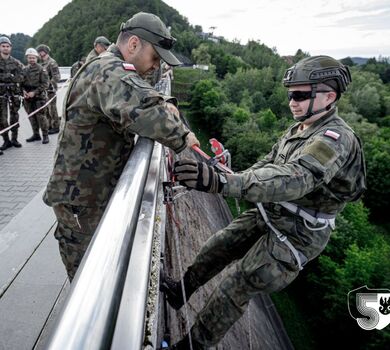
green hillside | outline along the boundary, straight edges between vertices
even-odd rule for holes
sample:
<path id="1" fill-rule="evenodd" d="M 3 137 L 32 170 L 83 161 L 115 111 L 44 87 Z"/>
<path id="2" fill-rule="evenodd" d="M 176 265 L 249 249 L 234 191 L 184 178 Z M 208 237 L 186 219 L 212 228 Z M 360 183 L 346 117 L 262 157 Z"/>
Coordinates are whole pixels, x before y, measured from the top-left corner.
<path id="1" fill-rule="evenodd" d="M 172 27 L 172 33 L 178 40 L 177 51 L 186 55 L 190 55 L 192 48 L 197 46 L 198 41 L 193 28 L 189 25 L 188 21 L 174 9 L 163 2 L 159 0 L 74 0 L 63 8 L 56 16 L 48 21 L 33 37 L 33 44 L 46 43 L 52 50 L 52 56 L 57 60 L 60 65 L 70 65 L 81 56 L 86 54 L 92 49 L 94 40 L 96 36 L 104 35 L 112 41 L 116 40 L 121 22 L 125 21 L 136 13 L 141 11 L 154 13 L 160 17 L 167 25 Z"/>

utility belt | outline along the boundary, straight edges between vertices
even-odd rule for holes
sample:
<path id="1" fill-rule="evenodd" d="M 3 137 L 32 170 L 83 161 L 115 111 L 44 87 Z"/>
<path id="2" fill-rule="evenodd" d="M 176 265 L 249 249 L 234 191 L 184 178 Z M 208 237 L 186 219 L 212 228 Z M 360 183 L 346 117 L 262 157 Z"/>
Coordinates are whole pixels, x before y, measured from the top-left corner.
<path id="1" fill-rule="evenodd" d="M 333 229 L 335 228 L 335 221 L 336 215 L 329 214 L 318 212 L 305 208 L 300 208 L 295 204 L 287 202 L 279 202 L 265 205 L 269 208 L 275 207 L 275 205 L 279 205 L 284 208 L 290 213 L 302 217 L 306 228 L 312 231 L 317 231 L 322 230 L 329 226 Z M 295 248 L 285 235 L 280 232 L 270 221 L 262 203 L 257 203 L 256 205 L 266 224 L 279 240 L 285 244 L 286 244 L 293 254 L 298 264 L 300 270 L 302 270 L 304 265 L 308 262 L 308 258 L 301 252 Z M 316 226 L 319 224 L 323 225 L 319 227 Z M 309 222 L 312 226 L 308 226 Z"/>

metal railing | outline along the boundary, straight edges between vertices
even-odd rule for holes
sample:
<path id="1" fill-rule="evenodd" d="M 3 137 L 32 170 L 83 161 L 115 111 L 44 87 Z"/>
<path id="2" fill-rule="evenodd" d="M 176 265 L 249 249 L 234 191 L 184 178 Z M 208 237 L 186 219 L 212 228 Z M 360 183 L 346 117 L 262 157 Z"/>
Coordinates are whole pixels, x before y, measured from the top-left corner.
<path id="1" fill-rule="evenodd" d="M 160 180 L 160 174 L 162 155 L 162 145 L 155 144 L 152 140 L 139 137 L 120 178 L 101 221 L 71 285 L 71 289 L 46 349 L 58 350 L 93 349 L 141 349 L 143 339 L 146 304 L 152 248 L 152 244 L 157 198 L 156 194 Z M 169 95 L 170 82 L 161 84 L 160 91 Z"/>

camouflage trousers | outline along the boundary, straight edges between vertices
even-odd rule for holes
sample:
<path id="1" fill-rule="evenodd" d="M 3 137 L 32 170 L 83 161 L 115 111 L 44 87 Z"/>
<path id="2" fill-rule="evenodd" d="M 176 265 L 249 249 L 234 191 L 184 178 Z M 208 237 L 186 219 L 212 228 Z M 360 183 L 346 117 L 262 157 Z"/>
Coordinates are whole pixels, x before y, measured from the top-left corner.
<path id="1" fill-rule="evenodd" d="M 33 132 L 35 135 L 39 135 L 39 129 L 41 129 L 42 133 L 43 136 L 48 135 L 48 123 L 45 114 L 45 108 L 34 115 L 28 118 L 32 127 Z M 24 106 L 28 114 L 32 113 L 32 112 L 41 107 L 45 104 L 46 101 L 42 99 L 24 99 Z"/>
<path id="2" fill-rule="evenodd" d="M 0 95 L 0 130 L 1 130 L 19 121 L 19 116 L 18 112 L 21 104 L 19 95 L 16 95 L 11 98 L 11 103 L 9 103 L 8 99 Z M 17 135 L 17 129 L 19 128 L 19 124 L 18 124 L 11 128 L 12 135 Z M 10 112 L 10 119 L 8 124 L 8 105 Z M 4 135 L 8 135 L 7 131 Z"/>
<path id="3" fill-rule="evenodd" d="M 199 343 L 208 347 L 217 345 L 228 330 L 244 313 L 251 298 L 261 293 L 269 293 L 279 291 L 288 285 L 298 276 L 299 270 L 297 262 L 290 249 L 269 230 L 257 209 L 253 209 L 245 212 L 225 228 L 219 231 L 209 238 L 196 257 L 194 263 L 189 267 L 187 272 L 194 286 L 198 287 L 204 284 L 230 264 L 225 276 L 213 292 L 204 308 L 199 313 L 191 330 L 192 337 Z M 314 259 L 325 247 L 329 239 L 330 233 L 330 228 L 318 231 L 311 231 L 305 227 L 302 218 L 291 215 L 285 216 L 284 208 L 279 210 L 267 211 L 270 219 L 273 223 L 283 234 L 287 235 L 290 242 L 310 260 Z"/>
<path id="4" fill-rule="evenodd" d="M 57 97 L 55 97 L 51 103 L 50 101 L 50 103 L 46 109 L 46 116 L 48 123 L 49 130 L 50 129 L 55 128 L 59 128 L 59 120 L 56 101 L 57 101 Z M 48 93 L 48 99 L 51 99 L 55 94 L 56 93 Z"/>
<path id="5" fill-rule="evenodd" d="M 53 206 L 54 211 L 58 221 L 58 225 L 54 234 L 59 243 L 59 249 L 62 260 L 64 264 L 70 281 L 72 281 L 97 227 L 106 207 L 86 207 L 74 206 L 66 204 L 58 204 Z"/>

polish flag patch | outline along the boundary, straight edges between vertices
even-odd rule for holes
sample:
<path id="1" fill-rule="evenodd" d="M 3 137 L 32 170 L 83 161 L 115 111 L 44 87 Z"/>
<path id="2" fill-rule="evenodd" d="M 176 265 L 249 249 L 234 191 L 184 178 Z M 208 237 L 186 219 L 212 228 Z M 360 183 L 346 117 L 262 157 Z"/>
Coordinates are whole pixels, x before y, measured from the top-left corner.
<path id="1" fill-rule="evenodd" d="M 326 133 L 325 131 L 324 135 L 329 137 L 335 140 L 339 140 L 338 139 L 341 135 L 335 132 L 330 130 L 326 130 Z"/>
<path id="2" fill-rule="evenodd" d="M 128 71 L 136 71 L 136 70 L 133 64 L 127 63 L 123 63 L 123 68 Z"/>

